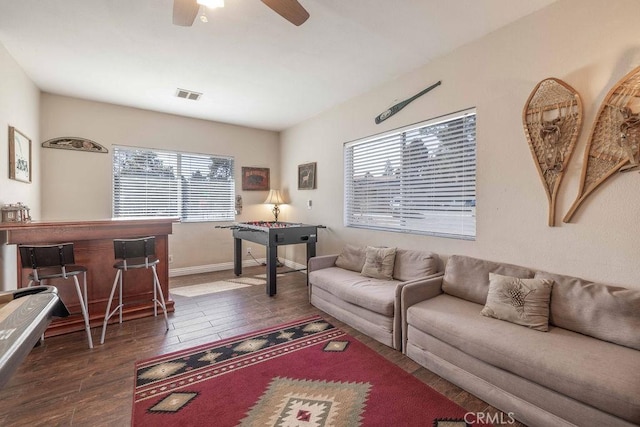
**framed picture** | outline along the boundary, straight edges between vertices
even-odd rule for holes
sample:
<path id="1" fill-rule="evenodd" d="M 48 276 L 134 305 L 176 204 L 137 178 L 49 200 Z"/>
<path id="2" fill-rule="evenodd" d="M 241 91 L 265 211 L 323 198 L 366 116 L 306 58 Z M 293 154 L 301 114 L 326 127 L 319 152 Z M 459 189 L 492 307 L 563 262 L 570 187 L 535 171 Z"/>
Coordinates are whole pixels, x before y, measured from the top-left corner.
<path id="1" fill-rule="evenodd" d="M 302 164 L 298 166 L 298 190 L 308 190 L 316 188 L 316 162 L 310 163 Z"/>
<path id="2" fill-rule="evenodd" d="M 26 136 L 15 128 L 9 125 L 9 178 L 28 183 L 31 183 L 32 178 L 31 163 L 32 165 L 31 148 L 31 140 Z"/>
<path id="3" fill-rule="evenodd" d="M 270 168 L 242 167 L 242 190 L 249 191 L 268 191 L 270 188 Z"/>

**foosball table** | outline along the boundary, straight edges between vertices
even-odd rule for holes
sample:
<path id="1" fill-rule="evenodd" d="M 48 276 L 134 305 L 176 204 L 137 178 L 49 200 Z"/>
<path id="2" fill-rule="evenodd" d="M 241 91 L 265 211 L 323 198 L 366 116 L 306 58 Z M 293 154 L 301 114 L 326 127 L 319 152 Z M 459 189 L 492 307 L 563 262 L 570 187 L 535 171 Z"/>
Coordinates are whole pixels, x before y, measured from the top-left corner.
<path id="1" fill-rule="evenodd" d="M 322 226 L 311 225 L 296 223 L 269 221 L 253 221 L 238 223 L 232 226 L 234 242 L 234 273 L 237 277 L 242 274 L 242 239 L 266 246 L 266 291 L 269 296 L 275 295 L 277 291 L 276 279 L 277 275 L 277 247 L 282 245 L 299 244 L 306 244 L 306 255 L 307 261 L 316 255 L 317 229 Z"/>

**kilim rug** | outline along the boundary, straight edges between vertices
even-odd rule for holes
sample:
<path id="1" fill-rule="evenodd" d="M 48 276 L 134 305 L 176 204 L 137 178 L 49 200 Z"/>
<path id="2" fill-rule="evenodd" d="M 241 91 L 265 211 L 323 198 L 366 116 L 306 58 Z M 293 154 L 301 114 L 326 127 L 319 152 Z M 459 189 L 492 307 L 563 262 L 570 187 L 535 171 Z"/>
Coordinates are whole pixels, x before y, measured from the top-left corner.
<path id="1" fill-rule="evenodd" d="M 137 426 L 318 426 L 406 426 L 467 425 L 466 423 L 446 424 L 451 421 L 464 419 L 465 410 L 355 339 L 319 317 L 313 317 L 143 361 L 137 362 L 132 425 Z"/>

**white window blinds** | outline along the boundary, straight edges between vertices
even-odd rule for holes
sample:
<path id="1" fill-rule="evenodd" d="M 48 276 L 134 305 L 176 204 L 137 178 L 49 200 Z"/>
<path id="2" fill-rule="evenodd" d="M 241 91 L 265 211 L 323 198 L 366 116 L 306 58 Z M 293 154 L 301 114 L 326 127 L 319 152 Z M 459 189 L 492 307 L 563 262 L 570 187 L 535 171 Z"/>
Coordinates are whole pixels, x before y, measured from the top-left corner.
<path id="1" fill-rule="evenodd" d="M 234 198 L 235 190 L 233 158 L 226 157 L 115 146 L 113 158 L 113 217 L 177 216 L 183 221 L 229 221 L 234 219 Z"/>
<path id="2" fill-rule="evenodd" d="M 475 239 L 476 123 L 475 108 L 379 135 L 347 143 L 344 147 L 345 171 L 345 226 L 468 239 Z"/>

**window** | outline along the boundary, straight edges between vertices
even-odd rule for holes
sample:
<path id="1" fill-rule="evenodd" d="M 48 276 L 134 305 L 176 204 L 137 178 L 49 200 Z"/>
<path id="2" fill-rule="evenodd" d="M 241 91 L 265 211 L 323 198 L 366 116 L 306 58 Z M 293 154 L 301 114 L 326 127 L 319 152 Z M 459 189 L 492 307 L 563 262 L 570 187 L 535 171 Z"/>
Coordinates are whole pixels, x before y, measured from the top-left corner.
<path id="1" fill-rule="evenodd" d="M 345 226 L 352 227 L 469 239 L 475 239 L 476 123 L 475 108 L 386 133 L 347 143 L 344 147 L 345 169 Z"/>
<path id="2" fill-rule="evenodd" d="M 115 147 L 113 158 L 113 217 L 122 217 L 177 216 L 184 222 L 221 221 L 234 220 L 235 188 L 233 158 L 209 155 L 174 152 L 126 147 Z"/>

